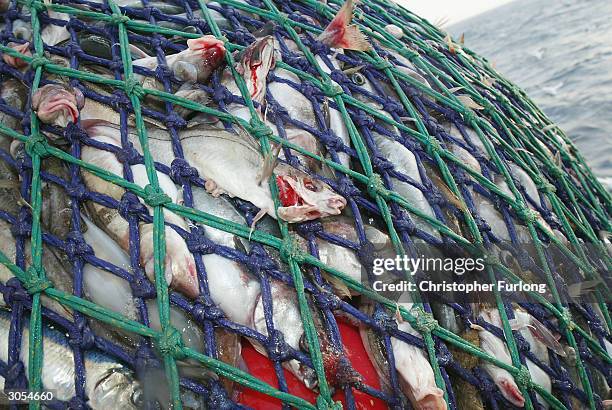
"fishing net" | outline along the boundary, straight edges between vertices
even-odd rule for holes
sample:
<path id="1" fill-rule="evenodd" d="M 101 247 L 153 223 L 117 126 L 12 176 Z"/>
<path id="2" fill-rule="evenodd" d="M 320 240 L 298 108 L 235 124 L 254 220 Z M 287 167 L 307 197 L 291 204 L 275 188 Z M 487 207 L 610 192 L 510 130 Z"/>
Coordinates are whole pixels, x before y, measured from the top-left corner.
<path id="1" fill-rule="evenodd" d="M 367 52 L 347 51 L 338 58 L 356 68 L 364 77 L 386 83 L 395 95 L 363 88 L 342 71 L 322 65 L 331 51 L 315 39 L 341 6 L 340 1 L 228 0 L 177 0 L 170 2 L 63 1 L 11 0 L 4 11 L 1 52 L 27 62 L 27 71 L 0 62 L 3 81 L 15 78 L 30 87 L 30 96 L 54 75 L 62 77 L 88 97 L 109 106 L 121 115 L 124 136 L 131 114 L 144 152 L 141 157 L 124 145 L 124 164 L 144 163 L 150 182 L 146 187 L 80 160 L 81 147 L 92 143 L 78 122 L 63 129 L 43 125 L 31 110 L 20 111 L 0 100 L 0 111 L 20 122 L 23 134 L 0 123 L 1 134 L 24 143 L 27 156 L 19 161 L 3 150 L 0 157 L 20 173 L 22 204 L 17 215 L 0 210 L 0 218 L 9 223 L 17 244 L 16 259 L 0 254 L 1 263 L 19 280 L 0 284 L 5 303 L 11 306 L 12 325 L 8 362 L 0 365 L 6 388 L 42 389 L 42 322 L 54 322 L 66 331 L 74 351 L 76 396 L 67 403 L 46 403 L 51 408 L 83 408 L 86 402 L 83 352 L 96 347 L 138 371 L 147 364 L 146 346 L 158 348 L 175 408 L 182 408 L 180 390 L 188 389 L 204 397 L 210 408 L 238 407 L 215 379 L 203 384 L 179 375 L 176 360 L 190 358 L 218 375 L 298 408 L 340 408 L 328 380 L 313 315 L 322 314 L 330 340 L 339 350 L 343 346 L 335 318 L 341 311 L 376 331 L 387 350 L 391 385 L 388 392 L 363 384 L 340 387 L 347 407 L 354 408 L 356 389 L 396 407 L 404 403 L 390 348 L 391 337 L 425 348 L 445 400 L 454 409 L 462 392 L 453 389 L 459 379 L 474 387 L 488 408 L 505 408 L 510 406 L 480 367 L 466 368 L 455 359 L 460 351 L 512 373 L 529 408 L 541 407 L 535 395 L 554 408 L 602 408 L 602 399 L 592 390 L 596 377 L 611 383 L 611 359 L 605 348 L 612 325 L 606 301 L 611 260 L 601 234 L 610 231 L 611 200 L 571 142 L 520 89 L 503 78 L 483 59 L 423 19 L 387 0 L 368 1 L 357 5 L 353 21 L 369 38 L 374 48 Z M 519 276 L 498 258 L 485 255 L 496 239 L 472 200 L 474 191 L 491 199 L 507 224 L 512 243 L 519 244 L 514 227 L 518 223 L 527 228 L 536 257 L 514 249 L 518 259 L 552 290 L 551 301 L 534 291 L 521 306 L 561 336 L 561 341 L 573 349 L 578 380 L 572 380 L 559 357 L 551 353 L 550 365 L 538 362 L 510 323 L 513 300 L 495 291 L 495 303 L 502 319 L 502 329 L 476 321 L 504 339 L 513 363 L 502 363 L 471 342 L 437 324 L 426 297 L 418 300 L 411 312 L 317 258 L 317 237 L 351 249 L 365 262 L 373 248 L 365 238 L 363 214 L 372 215 L 382 221 L 397 255 L 413 255 L 415 239 L 485 259 L 488 278 L 519 282 Z M 318 220 L 297 224 L 295 231 L 279 219 L 280 237 L 193 209 L 191 189 L 205 184 L 184 159 L 177 133 L 186 123 L 175 111 L 181 107 L 214 116 L 247 131 L 258 141 L 264 156 L 275 143 L 284 146 L 286 161 L 295 161 L 295 152 L 317 160 L 336 173 L 326 182 L 346 199 L 355 221 L 358 242 L 325 231 Z M 276 135 L 262 120 L 235 66 L 235 53 L 254 42 L 253 32 L 274 21 L 274 36 L 281 45 L 290 38 L 301 52 L 282 47 L 278 64 L 301 80 L 291 85 L 309 99 L 317 113 L 325 103 L 339 111 L 350 136 L 350 146 L 343 144 L 322 120 L 317 129 L 308 128 L 326 148 L 327 157 L 289 143 L 282 131 L 287 124 L 304 128 L 270 98 L 268 112 L 282 135 Z M 164 278 L 164 208 L 193 222 L 188 231 L 180 230 L 196 259 L 200 283 L 205 284 L 207 272 L 201 256 L 216 252 L 245 266 L 261 283 L 267 323 L 267 336 L 228 320 L 212 302 L 205 285 L 196 299 L 188 299 L 170 290 Z M 241 95 L 231 95 L 215 76 L 204 88 L 216 104 L 202 105 L 171 93 L 172 74 L 162 64 L 153 73 L 131 65 L 130 44 L 143 44 L 160 60 L 185 48 L 185 40 L 198 38 L 209 33 L 225 42 L 227 65 L 236 79 Z M 81 234 L 80 207 L 88 199 L 120 210 L 130 224 L 131 237 L 138 237 L 138 221 L 153 223 L 155 284 L 153 289 L 134 259 L 131 273 L 94 258 Z M 142 308 L 144 299 L 157 299 L 161 332 L 148 326 L 144 307 L 140 323 L 94 304 L 82 297 L 83 263 L 95 263 L 132 282 L 134 297 Z M 214 328 L 223 328 L 261 343 L 275 366 L 278 389 L 216 358 Z M 272 278 L 295 288 L 305 335 L 306 353 L 289 349 L 271 320 L 274 303 L 269 289 Z M 72 200 L 72 233 L 64 240 L 44 231 L 41 221 L 43 184 L 59 185 Z M 565 269 L 589 280 L 601 280 L 594 291 L 595 303 L 577 304 L 570 314 L 558 265 L 550 259 L 553 245 L 564 257 Z M 280 363 L 295 358 L 316 371 L 319 394 L 315 404 L 289 393 Z M 371 135 L 374 129 L 400 142 L 415 155 L 421 181 L 399 173 L 379 151 Z M 43 243 L 69 255 L 73 267 L 74 293 L 54 288 L 43 268 Z M 186 347 L 169 320 L 170 304 L 186 311 L 206 333 L 206 355 Z M 151 342 L 134 355 L 90 332 L 87 317 L 136 334 Z M 176 158 L 170 167 L 157 163 L 148 148 L 144 116 L 167 126 Z M 348 288 L 378 303 L 374 314 L 369 316 L 329 291 L 321 270 L 344 282 Z M 250 252 L 228 252 L 206 239 L 199 227 L 207 225 L 251 240 Z M 85 170 L 128 191 L 121 203 L 85 188 L 79 171 Z M 392 189 L 391 177 L 414 186 L 432 205 L 435 215 L 428 215 Z M 161 191 L 155 170 L 168 174 L 183 189 L 184 205 L 175 204 Z M 31 22 L 32 38 L 29 55 L 8 46 L 8 42 L 25 43 L 14 35 L 13 24 L 19 19 Z M 19 365 L 19 321 L 30 316 L 29 367 Z M 105 58 L 84 51 L 82 35 L 91 33 L 109 41 L 111 53 Z M 44 44 L 40 32 L 50 25 L 66 26 L 71 38 L 52 47 Z M 553 394 L 533 382 L 525 365 L 528 357 L 552 378 Z M 73 323 L 40 305 L 43 294 L 75 311 Z M 55 156 L 70 168 L 70 180 L 44 171 L 44 162 Z M 230 116 L 223 108 L 231 102 L 243 103 L 251 113 L 251 121 Z M 447 148 L 458 144 L 478 161 L 480 173 Z M 114 80 L 80 69 L 83 64 L 97 64 L 114 72 Z M 434 169 L 456 201 L 449 202 L 424 168 Z M 410 61 L 431 86 L 406 73 L 395 54 Z M 422 340 L 397 329 L 396 314 L 407 320 L 422 336 Z M 458 317 L 470 323 L 470 305 L 448 302 Z M 163 90 L 144 87 L 135 75 L 152 76 L 165 86 Z M 468 229 L 461 234 L 447 225 L 445 215 L 456 215 Z M 528 193 L 515 168 L 528 175 L 538 189 L 535 195 Z M 49 143 L 46 135 L 56 135 L 70 142 L 63 150 Z M 258 209 L 238 201 L 250 225 Z M 163 110 L 151 109 L 144 100 L 152 97 L 165 102 Z M 268 255 L 275 248 L 287 266 L 280 269 Z M 346 168 L 337 155 L 347 153 L 358 167 Z M 112 88 L 110 96 L 99 95 L 91 84 Z M 25 241 L 31 241 L 31 265 L 25 263 Z M 54 63 L 54 55 L 70 59 L 70 68 Z M 273 177 L 270 181 L 275 203 L 279 206 L 278 189 Z M 297 235 L 307 240 L 309 253 L 297 246 Z M 441 118 L 455 126 L 455 134 L 440 125 Z M 401 29 L 401 36 L 384 28 L 391 24 Z M 363 102 L 363 96 L 375 101 L 382 109 Z M 433 229 L 423 229 L 414 219 L 425 221 Z M 561 241 L 551 228 L 562 232 L 568 242 Z M 140 199 L 152 208 L 152 214 L 142 207 Z M 61 20 L 50 11 L 69 15 Z M 593 310 L 598 306 L 603 318 Z"/>

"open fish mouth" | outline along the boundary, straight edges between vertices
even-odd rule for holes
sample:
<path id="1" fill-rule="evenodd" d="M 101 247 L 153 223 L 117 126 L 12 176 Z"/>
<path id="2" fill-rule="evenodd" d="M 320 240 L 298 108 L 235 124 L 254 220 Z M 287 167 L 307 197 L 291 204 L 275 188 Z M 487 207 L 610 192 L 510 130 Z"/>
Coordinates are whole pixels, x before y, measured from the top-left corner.
<path id="1" fill-rule="evenodd" d="M 63 84 L 49 84 L 38 89 L 32 98 L 32 107 L 41 121 L 47 124 L 53 124 L 61 127 L 65 127 L 70 122 L 76 123 L 79 117 L 80 110 L 84 105 L 84 97 L 80 90 Z"/>
<path id="2" fill-rule="evenodd" d="M 279 196 L 282 207 L 278 207 L 278 216 L 282 219 L 289 222 L 299 222 L 311 220 L 326 216 L 339 215 L 346 204 L 346 199 L 336 193 L 326 184 L 320 181 L 303 176 L 285 175 L 277 175 L 276 180 L 279 190 Z"/>

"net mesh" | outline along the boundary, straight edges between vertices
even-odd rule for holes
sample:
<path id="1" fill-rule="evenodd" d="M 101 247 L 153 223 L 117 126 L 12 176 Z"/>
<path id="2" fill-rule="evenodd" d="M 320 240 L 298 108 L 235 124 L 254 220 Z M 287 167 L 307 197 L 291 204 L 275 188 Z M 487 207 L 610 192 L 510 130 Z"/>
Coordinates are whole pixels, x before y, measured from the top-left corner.
<path id="1" fill-rule="evenodd" d="M 315 39 L 341 6 L 340 2 L 248 0 L 154 2 L 12 1 L 6 5 L 0 52 L 27 62 L 27 71 L 0 62 L 4 82 L 14 77 L 29 87 L 30 96 L 43 85 L 62 77 L 89 98 L 107 105 L 120 114 L 123 146 L 124 178 L 79 159 L 83 144 L 111 151 L 113 147 L 90 140 L 78 122 L 63 129 L 43 125 L 30 109 L 23 112 L 0 100 L 0 112 L 19 121 L 24 133 L 0 124 L 2 135 L 24 143 L 27 156 L 19 161 L 2 149 L 0 158 L 20 173 L 22 198 L 18 215 L 0 210 L 0 218 L 9 223 L 17 245 L 16 258 L 0 253 L 0 261 L 17 279 L 0 284 L 5 303 L 11 306 L 12 328 L 8 362 L 0 365 L 6 388 L 42 389 L 43 317 L 66 329 L 74 353 L 76 396 L 69 402 L 74 408 L 86 404 L 83 352 L 94 347 L 138 370 L 149 347 L 158 346 L 175 408 L 182 408 L 180 389 L 189 389 L 205 397 L 210 408 L 236 407 L 218 380 L 202 384 L 179 375 L 176 360 L 189 358 L 221 376 L 299 408 L 337 408 L 326 375 L 314 314 L 322 314 L 330 339 L 339 349 L 343 345 L 334 314 L 343 312 L 376 331 L 387 348 L 391 388 L 384 392 L 363 384 L 342 387 L 346 406 L 355 409 L 354 388 L 396 407 L 404 403 L 390 348 L 392 337 L 424 348 L 449 407 L 456 408 L 458 392 L 453 390 L 450 374 L 476 387 L 483 400 L 494 409 L 509 405 L 480 368 L 465 369 L 448 350 L 461 351 L 507 370 L 514 376 L 529 408 L 539 408 L 535 393 L 552 408 L 601 407 L 603 398 L 594 393 L 592 385 L 597 372 L 610 383 L 611 358 L 604 348 L 612 325 L 604 296 L 608 291 L 610 259 L 599 232 L 610 231 L 611 199 L 571 142 L 520 89 L 500 76 L 486 60 L 450 39 L 435 26 L 387 0 L 359 3 L 353 20 L 374 44 L 370 52 L 348 52 L 335 56 L 376 84 L 385 83 L 389 89 L 367 90 L 329 63 L 330 49 Z M 535 292 L 522 307 L 561 335 L 561 340 L 574 350 L 578 380 L 572 380 L 557 356 L 551 354 L 551 365 L 539 362 L 511 328 L 512 300 L 494 293 L 503 328 L 476 322 L 505 339 L 513 363 L 505 364 L 441 325 L 432 317 L 429 301 L 421 297 L 410 312 L 340 271 L 323 264 L 317 256 L 317 238 L 354 250 L 365 261 L 369 255 L 362 214 L 380 217 L 397 255 L 415 255 L 415 238 L 445 249 L 456 247 L 477 258 L 498 241 L 474 204 L 474 191 L 491 199 L 503 217 L 513 243 L 520 243 L 513 228 L 518 222 L 527 228 L 536 254 L 519 256 L 553 292 L 550 302 Z M 279 219 L 280 236 L 248 228 L 258 210 L 250 204 L 236 201 L 248 221 L 244 226 L 192 208 L 192 189 L 205 184 L 185 159 L 177 133 L 187 124 L 176 112 L 181 107 L 213 116 L 247 131 L 259 142 L 263 156 L 277 143 L 284 147 L 286 161 L 295 163 L 297 153 L 324 163 L 336 176 L 325 181 L 346 199 L 355 219 L 357 242 L 325 231 L 319 221 L 300 223 L 294 231 Z M 204 284 L 199 298 L 192 301 L 169 289 L 164 276 L 164 208 L 193 222 L 188 231 L 174 227 L 187 241 L 195 257 L 201 285 L 206 283 L 206 268 L 201 256 L 214 251 L 243 265 L 260 280 L 267 325 L 267 336 L 228 320 L 216 308 Z M 295 120 L 271 95 L 267 95 L 268 111 L 280 134 L 276 135 L 262 119 L 236 66 L 235 53 L 254 42 L 253 31 L 275 21 L 274 35 L 281 46 L 282 60 L 275 65 L 299 77 L 299 83 L 287 82 L 310 101 L 319 120 L 316 128 Z M 138 222 L 153 223 L 155 291 L 134 258 L 131 272 L 94 257 L 81 234 L 80 208 L 86 200 L 120 210 L 130 224 L 130 237 L 138 239 Z M 185 48 L 184 40 L 197 38 L 210 33 L 225 43 L 227 64 L 241 93 L 233 96 L 221 83 L 217 72 L 204 87 L 216 104 L 203 105 L 172 94 L 173 75 L 165 68 L 165 57 Z M 98 265 L 131 282 L 142 320 L 136 322 L 82 298 L 83 264 Z M 278 389 L 218 359 L 213 328 L 223 328 L 261 343 L 275 364 Z M 274 329 L 270 281 L 282 281 L 296 290 L 308 354 L 290 349 Z M 560 277 L 550 258 L 550 244 L 556 246 L 575 270 L 588 279 L 603 279 L 594 293 L 603 318 L 589 304 L 575 305 L 581 319 L 570 316 Z M 42 230 L 43 184 L 56 184 L 72 199 L 72 233 L 65 240 Z M 289 393 L 280 364 L 289 359 L 298 359 L 317 373 L 318 397 L 314 404 Z M 43 265 L 43 243 L 70 255 L 75 285 L 72 293 L 59 290 L 47 279 Z M 371 133 L 386 134 L 413 152 L 422 180 L 400 173 L 380 152 Z M 171 304 L 189 313 L 207 335 L 205 354 L 186 347 L 169 321 Z M 134 355 L 88 330 L 86 317 L 143 336 L 147 342 Z M 175 159 L 170 166 L 158 163 L 148 148 L 145 117 L 165 124 L 171 137 Z M 343 281 L 350 289 L 378 303 L 374 315 L 368 315 L 330 293 L 321 270 Z M 201 230 L 203 224 L 249 239 L 253 245 L 248 253 L 211 245 Z M 293 144 L 283 135 L 285 126 L 298 127 L 314 134 L 330 155 L 324 156 Z M 82 169 L 127 190 L 121 201 L 86 189 L 81 178 Z M 425 196 L 435 212 L 431 216 L 393 190 L 393 179 L 409 183 Z M 131 65 L 130 44 L 143 44 L 162 63 L 155 72 Z M 338 110 L 350 137 L 349 147 L 324 123 L 323 104 Z M 161 192 L 156 170 L 171 176 L 183 189 L 184 204 L 175 204 Z M 85 33 L 107 38 L 111 53 L 105 59 L 83 50 L 81 39 Z M 9 42 L 25 43 L 12 30 L 19 19 L 32 23 L 31 53 L 19 53 Z M 489 279 L 504 278 L 515 283 L 521 279 L 497 258 L 485 257 Z M 27 376 L 19 362 L 20 320 L 28 315 L 30 326 Z M 536 363 L 553 380 L 554 395 L 532 381 L 526 367 L 526 357 Z M 51 25 L 65 26 L 71 38 L 54 46 L 44 44 L 41 31 Z M 74 321 L 68 321 L 41 305 L 42 294 L 74 310 Z M 44 162 L 57 157 L 70 168 L 69 180 L 45 171 Z M 144 153 L 135 155 L 126 138 L 128 116 L 132 117 Z M 157 302 L 161 332 L 150 328 L 144 300 L 152 298 Z M 144 163 L 150 184 L 143 187 L 133 182 L 128 165 Z M 514 164 L 530 177 L 538 190 L 535 198 L 507 164 Z M 450 203 L 440 192 L 426 167 L 435 169 L 457 203 Z M 250 112 L 250 121 L 230 115 L 225 108 L 230 103 L 244 104 Z M 397 329 L 394 311 L 421 333 L 422 340 Z M 459 145 L 478 161 L 480 173 L 448 148 Z M 81 70 L 83 64 L 96 64 L 113 71 L 114 79 Z M 406 58 L 431 86 L 406 73 L 396 55 Z M 468 324 L 472 313 L 467 304 L 447 303 Z M 144 87 L 136 75 L 152 76 L 165 86 L 163 90 Z M 467 228 L 462 235 L 449 226 L 445 215 L 456 215 Z M 62 151 L 47 141 L 52 133 L 70 142 Z M 164 102 L 164 110 L 154 110 L 142 101 L 152 96 Z M 278 250 L 287 268 L 278 268 L 269 255 L 272 248 Z M 339 159 L 344 153 L 359 165 L 348 169 Z M 391 23 L 403 30 L 400 40 L 385 28 Z M 275 178 L 269 182 L 276 206 L 280 206 Z M 454 135 L 441 125 L 440 118 L 454 125 L 459 134 Z M 297 246 L 296 234 L 307 240 L 308 252 Z M 593 244 L 598 257 L 585 253 L 583 243 Z M 56 55 L 70 59 L 70 68 L 56 63 Z M 25 242 L 30 241 L 31 263 L 26 265 Z M 113 90 L 102 96 L 93 85 Z M 58 19 L 50 11 L 68 14 L 68 19 Z M 285 46 L 288 40 L 297 45 L 299 53 Z M 563 232 L 565 244 L 550 228 Z M 416 221 L 424 221 L 432 229 L 423 229 Z M 62 408 L 66 403 L 54 402 L 48 406 Z"/>

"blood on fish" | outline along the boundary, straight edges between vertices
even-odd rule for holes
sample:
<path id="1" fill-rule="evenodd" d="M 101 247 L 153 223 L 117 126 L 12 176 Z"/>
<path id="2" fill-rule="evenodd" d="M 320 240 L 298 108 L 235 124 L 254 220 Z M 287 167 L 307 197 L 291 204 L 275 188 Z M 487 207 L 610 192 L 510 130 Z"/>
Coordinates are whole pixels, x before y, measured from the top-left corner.
<path id="1" fill-rule="evenodd" d="M 287 181 L 281 176 L 277 176 L 276 179 L 277 185 L 279 189 L 279 197 L 281 202 L 284 207 L 287 207 L 297 205 L 302 205 L 303 203 L 300 197 L 297 193 Z"/>

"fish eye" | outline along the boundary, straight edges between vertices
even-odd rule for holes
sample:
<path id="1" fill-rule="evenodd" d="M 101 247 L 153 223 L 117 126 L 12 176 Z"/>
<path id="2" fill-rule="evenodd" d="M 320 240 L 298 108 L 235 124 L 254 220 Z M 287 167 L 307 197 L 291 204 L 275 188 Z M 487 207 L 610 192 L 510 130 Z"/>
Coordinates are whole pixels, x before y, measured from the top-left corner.
<path id="1" fill-rule="evenodd" d="M 314 192 L 318 192 L 319 190 L 312 180 L 306 179 L 304 181 L 304 187 L 309 190 Z"/>
<path id="2" fill-rule="evenodd" d="M 353 73 L 351 77 L 352 82 L 357 85 L 360 86 L 364 85 L 366 82 L 366 78 L 360 73 Z"/>
<path id="3" fill-rule="evenodd" d="M 142 391 L 139 387 L 133 391 L 133 392 L 130 399 L 131 403 L 135 405 L 136 407 L 140 408 L 143 404 L 143 398 Z"/>

